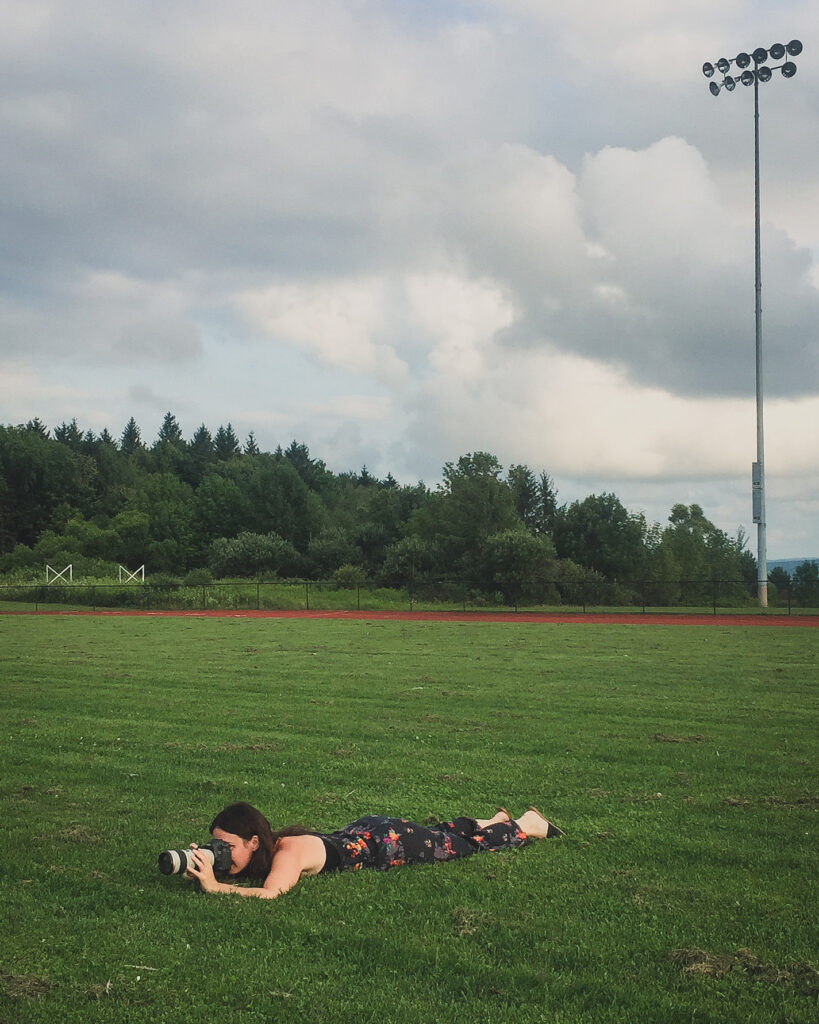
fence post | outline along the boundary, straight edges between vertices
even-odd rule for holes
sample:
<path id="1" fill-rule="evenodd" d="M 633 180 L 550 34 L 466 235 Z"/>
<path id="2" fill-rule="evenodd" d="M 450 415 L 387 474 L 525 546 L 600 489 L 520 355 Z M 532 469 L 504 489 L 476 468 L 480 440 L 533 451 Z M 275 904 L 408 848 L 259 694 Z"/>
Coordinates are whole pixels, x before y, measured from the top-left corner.
<path id="1" fill-rule="evenodd" d="M 95 600 L 96 586 L 92 585 L 91 589 L 92 607 L 92 611 L 95 612 L 96 610 L 96 604 Z"/>
<path id="2" fill-rule="evenodd" d="M 309 581 L 305 581 L 306 605 L 306 610 L 310 610 L 309 599 L 309 585 L 310 587 Z"/>
<path id="3" fill-rule="evenodd" d="M 717 611 L 718 589 L 719 584 L 716 579 L 712 581 L 713 583 L 713 612 L 716 617 Z"/>
<path id="4" fill-rule="evenodd" d="M 644 615 L 646 612 L 646 600 L 645 595 L 646 589 L 646 585 L 645 581 L 641 581 L 641 587 L 642 611 Z"/>
<path id="5" fill-rule="evenodd" d="M 260 609 L 260 582 L 261 581 L 257 580 L 257 585 L 256 589 L 257 591 L 256 610 L 259 611 Z"/>
<path id="6" fill-rule="evenodd" d="M 357 610 L 360 611 L 360 584 L 357 584 L 356 591 L 357 589 Z"/>

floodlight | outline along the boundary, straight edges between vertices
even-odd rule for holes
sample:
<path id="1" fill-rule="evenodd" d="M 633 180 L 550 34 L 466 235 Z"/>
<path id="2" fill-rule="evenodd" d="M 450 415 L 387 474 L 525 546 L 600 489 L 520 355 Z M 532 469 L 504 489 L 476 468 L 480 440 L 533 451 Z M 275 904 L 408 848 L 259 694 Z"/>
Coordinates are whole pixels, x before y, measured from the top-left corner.
<path id="1" fill-rule="evenodd" d="M 771 82 L 774 70 L 781 70 L 783 78 L 792 78 L 797 72 L 796 64 L 790 59 L 799 56 L 804 48 L 800 40 L 794 39 L 786 45 L 776 41 L 768 50 L 760 47 L 749 53 L 741 50 L 732 60 L 722 56 L 715 64 L 707 62 L 702 65 L 702 72 L 709 81 L 708 88 L 713 96 L 718 96 L 723 88 L 732 93 L 738 84 L 754 87 L 755 253 L 755 331 L 757 460 L 753 463 L 752 480 L 752 498 L 753 520 L 758 528 L 757 596 L 760 607 L 768 607 L 768 567 L 766 547 L 766 535 L 763 412 L 762 366 L 761 279 L 759 140 L 759 107 L 758 84 Z M 716 70 L 720 74 L 721 80 L 714 80 Z M 734 75 L 730 74 L 732 65 L 737 69 Z M 768 65 L 769 56 L 773 66 Z"/>

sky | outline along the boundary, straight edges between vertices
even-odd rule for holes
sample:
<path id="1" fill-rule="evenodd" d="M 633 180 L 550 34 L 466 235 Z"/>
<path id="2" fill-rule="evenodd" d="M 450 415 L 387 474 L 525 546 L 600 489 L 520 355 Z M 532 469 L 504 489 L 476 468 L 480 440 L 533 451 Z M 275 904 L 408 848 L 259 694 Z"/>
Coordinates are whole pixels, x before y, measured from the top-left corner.
<path id="1" fill-rule="evenodd" d="M 819 556 L 819 5 L 811 1 L 701 0 L 361 0 L 0 0 L 0 423 L 17 424 L 38 417 L 50 427 L 76 417 L 81 428 L 119 434 L 132 415 L 150 444 L 169 410 L 188 439 L 202 422 L 212 431 L 229 421 L 242 440 L 252 431 L 263 451 L 298 440 L 336 472 L 359 470 L 435 486 L 445 463 L 478 449 L 552 475 L 562 502 L 611 491 L 632 511 L 664 524 L 674 503 L 696 504 L 731 537 L 742 527 L 755 554 L 750 465 L 756 459 L 753 88 L 711 96 L 702 62 L 797 38 L 805 44 L 794 79 L 775 76 L 759 89 L 764 414 L 769 558 Z"/>

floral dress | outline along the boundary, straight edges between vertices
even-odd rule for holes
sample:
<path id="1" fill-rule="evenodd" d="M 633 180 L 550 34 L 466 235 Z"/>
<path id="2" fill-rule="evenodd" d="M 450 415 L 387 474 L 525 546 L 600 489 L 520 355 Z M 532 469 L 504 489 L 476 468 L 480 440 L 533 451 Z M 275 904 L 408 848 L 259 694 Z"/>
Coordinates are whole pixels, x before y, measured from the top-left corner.
<path id="1" fill-rule="evenodd" d="M 367 866 L 382 870 L 405 864 L 430 863 L 464 857 L 482 851 L 493 851 L 523 846 L 528 838 L 514 821 L 492 824 L 480 830 L 475 819 L 462 817 L 426 827 L 405 819 L 371 815 L 360 818 L 343 828 L 328 834 L 318 833 L 328 851 L 328 860 L 323 870 L 357 870 Z"/>

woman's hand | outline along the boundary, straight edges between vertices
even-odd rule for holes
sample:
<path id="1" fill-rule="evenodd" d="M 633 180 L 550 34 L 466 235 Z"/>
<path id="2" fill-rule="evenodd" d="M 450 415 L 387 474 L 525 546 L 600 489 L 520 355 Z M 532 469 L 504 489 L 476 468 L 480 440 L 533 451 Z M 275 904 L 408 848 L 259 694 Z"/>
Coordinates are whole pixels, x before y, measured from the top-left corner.
<path id="1" fill-rule="evenodd" d="M 191 848 L 194 864 L 189 867 L 186 873 L 188 877 L 196 879 L 199 883 L 203 891 L 213 893 L 223 892 L 227 887 L 218 882 L 214 874 L 212 864 L 209 858 L 193 844 Z"/>

